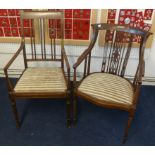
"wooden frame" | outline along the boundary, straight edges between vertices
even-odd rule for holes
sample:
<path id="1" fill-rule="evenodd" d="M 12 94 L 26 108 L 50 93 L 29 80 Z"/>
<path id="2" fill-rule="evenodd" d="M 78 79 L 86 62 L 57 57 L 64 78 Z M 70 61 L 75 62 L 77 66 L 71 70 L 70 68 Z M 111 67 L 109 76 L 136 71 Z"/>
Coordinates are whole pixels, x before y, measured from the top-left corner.
<path id="1" fill-rule="evenodd" d="M 142 81 L 142 76 L 144 76 L 144 70 L 145 66 L 144 57 L 144 53 L 146 42 L 151 33 L 149 32 L 144 31 L 114 24 L 111 24 L 101 23 L 99 24 L 92 24 L 93 34 L 91 42 L 87 49 L 80 55 L 73 67 L 74 71 L 74 99 L 73 103 L 74 111 L 74 123 L 78 122 L 77 121 L 77 97 L 79 97 L 83 98 L 88 101 L 99 106 L 108 108 L 124 110 L 128 112 L 129 114 L 128 120 L 123 139 L 124 144 L 127 139 L 128 135 L 128 131 L 130 127 L 136 108 L 138 98 Z M 105 98 L 101 99 L 102 98 L 93 97 L 92 93 L 94 94 L 96 90 L 97 95 L 98 94 L 98 90 L 102 91 L 98 87 L 94 90 L 95 84 L 94 82 L 93 85 L 93 90 L 89 95 L 88 92 L 91 87 L 92 83 L 87 81 L 87 83 L 86 88 L 81 92 L 80 87 L 85 80 L 90 76 L 93 74 L 97 74 L 99 72 L 91 72 L 91 56 L 92 50 L 98 38 L 101 31 L 106 31 L 106 32 L 102 32 L 105 34 L 108 30 L 113 30 L 114 32 L 113 38 L 110 42 L 105 36 L 105 44 L 103 48 L 103 58 L 101 66 L 101 71 L 102 75 L 107 74 L 115 76 L 115 78 L 120 75 L 120 78 L 124 78 L 126 81 L 132 88 L 133 95 L 130 104 L 122 104 L 113 100 L 106 100 Z M 134 35 L 138 35 L 142 37 L 141 41 L 139 45 L 139 62 L 136 71 L 133 83 L 132 83 L 126 79 L 125 79 L 124 75 L 130 54 L 130 52 L 133 46 L 132 41 Z M 78 66 L 84 61 L 83 76 L 79 83 L 76 80 L 76 73 Z M 109 88 L 107 92 L 103 85 L 104 93 L 102 95 L 100 91 L 100 96 L 104 96 L 109 92 Z M 111 87 L 113 83 L 111 82 L 109 87 Z M 88 90 L 86 91 L 84 93 L 84 90 Z M 116 94 L 112 94 L 112 96 L 114 95 Z M 108 82 L 107 85 L 105 86 L 108 86 Z M 126 102 L 125 100 L 123 103 Z M 87 86 L 90 85 L 90 87 Z"/>
<path id="2" fill-rule="evenodd" d="M 90 30 L 90 33 L 89 40 L 78 40 L 68 39 L 64 39 L 64 44 L 67 45 L 81 45 L 79 46 L 84 45 L 88 45 L 90 41 L 91 32 Z M 2 38 L 0 36 L 0 42 L 5 43 L 9 42 L 16 43 L 20 43 L 21 39 L 18 37 L 14 37 L 10 38 L 12 37 L 8 37 Z M 90 10 L 92 11 L 91 16 L 90 22 L 92 22 L 89 24 L 92 24 L 96 22 L 97 22 L 97 16 L 98 10 L 94 9 Z M 27 37 L 26 39 L 26 42 L 29 43 L 30 43 L 30 41 Z M 61 40 L 57 39 L 56 42 L 58 44 L 61 42 L 59 41 Z M 41 8 L 39 11 L 47 11 L 46 9 L 42 10 Z M 36 24 L 36 30 L 37 28 L 38 24 L 37 26 Z M 49 40 L 49 38 L 45 39 L 48 40 Z M 39 32 L 36 33 L 39 34 Z M 36 43 L 38 43 L 37 40 Z M 46 42 L 49 43 L 49 41 Z M 38 10 L 33 10 L 36 11 Z M 91 30 L 91 26 L 90 29 Z"/>
<path id="3" fill-rule="evenodd" d="M 106 23 L 107 21 L 108 14 L 108 10 L 106 9 L 102 9 L 101 12 L 100 22 L 102 23 Z M 151 47 L 153 40 L 154 35 L 152 35 L 152 36 L 149 37 L 146 44 L 146 48 L 151 48 Z M 102 31 L 100 35 L 99 33 L 99 37 L 98 42 L 99 46 L 104 46 L 104 39 L 103 41 L 102 36 L 106 35 L 105 34 L 104 35 Z M 155 15 L 154 13 L 152 24 L 152 28 L 151 26 L 150 32 L 152 32 L 154 34 L 155 32 Z M 138 47 L 138 43 L 134 43 L 133 47 L 134 45 L 134 47 Z"/>
<path id="4" fill-rule="evenodd" d="M 64 31 L 63 16 L 64 16 L 63 11 L 59 11 L 49 12 L 45 11 L 43 12 L 37 11 L 29 12 L 25 12 L 21 11 L 21 15 L 20 20 L 21 18 L 22 31 L 22 35 L 20 47 L 4 68 L 4 72 L 5 74 L 7 83 L 9 95 L 11 102 L 12 108 L 15 116 L 16 124 L 16 125 L 19 129 L 20 123 L 16 106 L 16 99 L 21 98 L 63 98 L 67 100 L 66 102 L 67 112 L 67 126 L 69 127 L 71 122 L 70 105 L 70 67 L 68 59 L 65 52 L 63 38 L 63 29 Z M 10 80 L 8 74 L 8 70 L 11 65 L 16 59 L 21 52 L 23 52 L 24 64 L 25 68 L 20 77 L 18 81 L 21 79 L 25 72 L 28 68 L 28 62 L 31 61 L 55 61 L 60 62 L 63 75 L 66 85 L 67 89 L 63 92 L 59 93 L 59 92 L 31 92 L 18 92 L 14 89 L 16 85 L 14 87 Z M 56 56 L 55 41 L 54 42 L 55 38 L 51 38 L 52 42 L 51 47 L 51 58 L 47 58 L 46 56 L 45 41 L 45 28 L 44 24 L 45 18 L 51 17 L 50 18 L 50 20 L 53 16 L 53 18 L 57 17 L 58 14 L 61 21 L 61 58 L 57 58 Z M 26 50 L 25 45 L 26 47 L 26 42 L 24 34 L 23 21 L 24 18 L 29 18 L 32 23 L 31 30 L 31 36 L 29 40 L 31 44 L 31 48 L 32 58 L 27 58 L 26 54 Z M 36 40 L 39 41 L 41 45 L 41 58 L 37 58 L 36 55 L 35 41 L 36 37 L 41 38 Z M 40 32 L 41 32 L 40 36 L 34 34 L 35 32 L 36 26 L 34 26 L 34 22 L 33 19 L 36 18 L 40 23 Z M 66 66 L 67 70 L 67 76 L 65 76 L 64 65 Z"/>

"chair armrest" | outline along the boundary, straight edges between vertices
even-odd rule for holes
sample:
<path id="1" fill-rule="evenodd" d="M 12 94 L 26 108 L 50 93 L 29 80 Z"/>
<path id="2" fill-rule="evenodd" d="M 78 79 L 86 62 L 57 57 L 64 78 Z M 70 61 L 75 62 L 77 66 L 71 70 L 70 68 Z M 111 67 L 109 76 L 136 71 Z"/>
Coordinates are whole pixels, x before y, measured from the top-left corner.
<path id="1" fill-rule="evenodd" d="M 67 68 L 68 80 L 68 88 L 70 88 L 70 66 L 66 53 L 64 47 L 62 50 L 63 60 L 65 63 Z"/>
<path id="2" fill-rule="evenodd" d="M 98 34 L 98 30 L 96 28 L 95 30 L 93 26 L 93 32 L 91 40 L 89 46 L 88 44 L 88 48 L 81 54 L 77 60 L 77 61 L 73 66 L 74 70 L 81 64 L 84 59 L 86 59 L 89 54 L 91 54 L 92 49 L 94 46 L 96 42 Z"/>
<path id="3" fill-rule="evenodd" d="M 82 62 L 87 56 L 91 51 L 92 50 L 86 49 L 79 57 L 77 60 L 77 61 L 73 66 L 74 69 L 76 69 Z"/>
<path id="4" fill-rule="evenodd" d="M 73 66 L 74 72 L 73 81 L 73 85 L 74 89 L 76 89 L 78 85 L 76 79 L 77 75 L 76 70 L 79 65 L 85 60 L 85 62 L 87 61 L 86 60 L 89 54 L 90 57 L 91 55 L 90 56 L 91 52 L 91 49 L 89 48 L 87 48 L 79 57 L 76 62 Z M 86 68 L 86 64 L 84 65 Z"/>
<path id="5" fill-rule="evenodd" d="M 25 45 L 24 42 L 21 42 L 19 49 L 17 51 L 9 61 L 4 68 L 4 70 L 3 68 L 6 78 L 9 91 L 12 91 L 13 89 L 13 87 L 11 81 L 9 80 L 8 73 L 7 71 L 11 64 L 12 64 L 19 54 L 23 49 Z"/>
<path id="6" fill-rule="evenodd" d="M 87 75 L 88 75 L 90 71 L 90 67 L 91 55 L 92 49 L 94 46 L 96 42 L 98 34 L 98 29 L 96 29 L 92 24 L 93 31 L 93 35 L 92 33 L 90 44 L 89 44 L 87 49 L 80 55 L 76 62 L 73 66 L 74 71 L 74 75 L 73 84 L 75 89 L 76 87 L 76 82 L 77 84 L 76 79 L 76 70 L 79 65 L 84 61 L 85 61 L 84 66 L 84 71 L 83 78 Z"/>
<path id="7" fill-rule="evenodd" d="M 7 70 L 13 62 L 17 57 L 21 51 L 22 51 L 24 46 L 24 42 L 21 42 L 21 44 L 18 50 L 17 51 L 9 61 L 4 68 L 4 71 L 8 71 Z"/>

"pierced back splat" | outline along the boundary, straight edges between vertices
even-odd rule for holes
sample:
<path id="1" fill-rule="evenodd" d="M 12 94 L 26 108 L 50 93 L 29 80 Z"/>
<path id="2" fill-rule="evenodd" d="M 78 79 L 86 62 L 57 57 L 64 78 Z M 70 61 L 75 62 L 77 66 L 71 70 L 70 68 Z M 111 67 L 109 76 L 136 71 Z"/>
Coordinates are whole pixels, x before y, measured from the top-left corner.
<path id="1" fill-rule="evenodd" d="M 91 63 L 91 58 L 92 52 L 97 52 L 99 51 L 95 51 L 94 45 L 98 43 L 97 40 L 99 32 L 103 32 L 99 34 L 104 36 L 102 36 L 102 38 L 104 42 L 103 48 L 99 48 L 101 49 L 103 54 L 101 58 L 102 59 L 101 66 L 96 66 L 96 68 L 100 68 L 100 71 L 103 72 L 117 75 L 123 77 L 124 77 L 125 72 L 128 64 L 128 62 L 132 49 L 135 48 L 134 38 L 137 37 L 141 38 L 140 42 L 136 44 L 137 48 L 138 50 L 139 48 L 139 63 L 144 63 L 143 60 L 144 52 L 146 41 L 148 37 L 151 33 L 149 32 L 144 31 L 120 25 L 112 24 L 100 23 L 102 24 L 92 24 L 93 32 L 92 38 L 89 46 L 88 47 L 78 59 L 77 63 L 73 67 L 78 66 L 83 59 L 84 61 L 84 67 L 83 78 L 85 78 L 91 72 L 93 72 L 93 66 L 92 68 L 93 63 Z M 94 65 L 96 65 L 100 62 L 100 58 L 99 61 Z"/>
<path id="2" fill-rule="evenodd" d="M 106 33 L 105 37 L 105 41 L 103 55 L 103 59 L 101 69 L 102 72 L 107 72 L 113 74 L 124 76 L 124 74 L 128 59 L 129 58 L 132 44 L 132 34 L 130 34 L 126 32 L 122 32 L 114 30 L 111 31 L 107 30 Z M 109 39 L 109 34 L 112 37 L 110 38 Z"/>

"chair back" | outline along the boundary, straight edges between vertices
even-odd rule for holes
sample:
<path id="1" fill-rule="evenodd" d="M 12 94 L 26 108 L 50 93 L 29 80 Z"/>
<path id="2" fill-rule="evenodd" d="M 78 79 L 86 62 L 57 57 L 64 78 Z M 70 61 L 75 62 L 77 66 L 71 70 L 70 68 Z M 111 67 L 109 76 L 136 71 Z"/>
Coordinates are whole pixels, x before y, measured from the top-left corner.
<path id="1" fill-rule="evenodd" d="M 136 68 L 135 78 L 134 82 L 137 79 L 141 80 L 142 75 L 143 77 L 144 63 L 144 51 L 146 42 L 148 37 L 151 33 L 137 29 L 125 26 L 113 24 L 99 23 L 101 24 L 92 24 L 93 33 L 90 45 L 89 46 L 81 56 L 78 60 L 76 65 L 78 65 L 84 58 L 84 73 L 83 77 L 85 77 L 91 72 L 93 67 L 98 68 L 102 72 L 113 74 L 123 77 L 124 77 L 131 51 L 134 52 L 139 51 L 137 55 L 138 55 L 138 61 Z M 100 56 L 101 60 L 95 62 L 97 63 L 93 64 L 91 58 L 94 52 L 98 53 L 100 50 Z M 97 41 L 99 34 L 102 42 L 104 43 L 102 47 L 100 47 L 98 51 L 95 45 L 95 44 L 99 43 Z M 137 42 L 135 44 L 135 41 L 139 41 Z M 100 65 L 98 66 L 99 61 Z"/>
<path id="2" fill-rule="evenodd" d="M 26 49 L 26 56 L 25 56 L 27 61 L 54 61 L 61 61 L 62 59 L 61 49 L 62 49 L 64 45 L 63 41 L 64 37 L 64 20 L 63 16 L 64 16 L 63 10 L 55 11 L 56 10 L 52 11 L 29 11 L 27 12 L 21 11 L 20 14 L 21 32 L 22 40 L 29 43 Z M 57 44 L 61 45 L 59 46 L 55 45 Z"/>

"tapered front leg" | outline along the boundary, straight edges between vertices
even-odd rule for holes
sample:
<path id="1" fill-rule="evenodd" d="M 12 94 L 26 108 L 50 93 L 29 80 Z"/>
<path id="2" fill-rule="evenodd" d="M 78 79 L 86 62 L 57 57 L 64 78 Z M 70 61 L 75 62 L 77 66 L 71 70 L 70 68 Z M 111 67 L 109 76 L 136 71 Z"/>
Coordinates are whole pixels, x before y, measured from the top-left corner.
<path id="1" fill-rule="evenodd" d="M 127 125 L 125 129 L 125 130 L 124 136 L 122 141 L 123 145 L 127 140 L 128 136 L 128 131 L 131 125 L 132 121 L 134 117 L 134 110 L 130 112 L 129 113 Z"/>
<path id="2" fill-rule="evenodd" d="M 16 104 L 16 102 L 14 98 L 12 96 L 11 99 L 11 104 L 14 116 L 15 117 L 16 125 L 17 128 L 20 128 L 20 123 L 17 109 Z"/>
<path id="3" fill-rule="evenodd" d="M 76 93 L 74 93 L 73 98 L 73 125 L 76 125 L 77 121 L 77 98 Z"/>
<path id="4" fill-rule="evenodd" d="M 66 122 L 68 129 L 71 125 L 71 97 L 70 92 L 67 93 L 66 106 Z"/>

